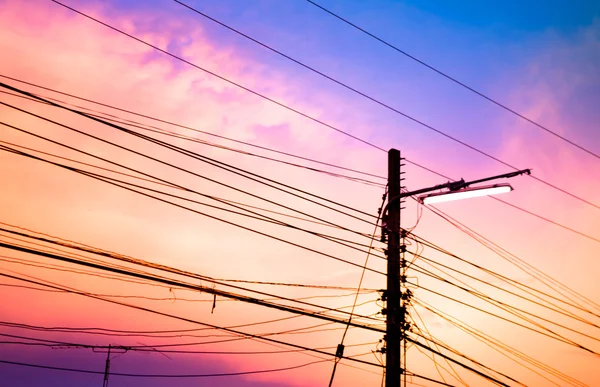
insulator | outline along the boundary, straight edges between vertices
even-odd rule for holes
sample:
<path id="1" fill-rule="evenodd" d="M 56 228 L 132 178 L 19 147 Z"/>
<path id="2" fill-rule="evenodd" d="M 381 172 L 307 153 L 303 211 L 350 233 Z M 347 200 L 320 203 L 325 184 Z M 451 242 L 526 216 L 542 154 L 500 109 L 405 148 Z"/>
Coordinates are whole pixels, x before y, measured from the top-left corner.
<path id="1" fill-rule="evenodd" d="M 381 297 L 382 301 L 387 301 L 388 298 L 387 291 L 383 291 Z"/>

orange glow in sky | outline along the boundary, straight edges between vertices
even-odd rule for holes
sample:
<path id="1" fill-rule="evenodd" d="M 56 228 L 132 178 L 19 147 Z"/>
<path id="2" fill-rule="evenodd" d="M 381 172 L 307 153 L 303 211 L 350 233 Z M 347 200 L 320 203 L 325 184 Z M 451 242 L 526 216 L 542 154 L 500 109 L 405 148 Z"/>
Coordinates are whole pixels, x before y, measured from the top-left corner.
<path id="1" fill-rule="evenodd" d="M 552 8 L 540 17 L 549 25 L 520 25 L 517 18 L 483 22 L 474 9 L 470 19 L 409 2 L 322 2 L 359 24 L 552 131 L 590 151 L 583 150 L 485 100 L 304 2 L 187 2 L 192 6 L 377 100 L 370 100 L 282 57 L 171 1 L 65 1 L 70 6 L 161 49 L 153 48 L 50 1 L 0 0 L 0 79 L 2 83 L 107 120 L 140 134 L 169 143 L 174 149 L 2 88 L 0 96 L 0 243 L 186 283 L 342 319 L 351 311 L 373 230 L 375 236 L 352 320 L 373 329 L 350 327 L 344 338 L 346 355 L 364 362 L 340 361 L 333 386 L 380 386 L 382 381 L 381 352 L 385 320 L 380 290 L 386 288 L 384 247 L 375 224 L 386 185 L 388 148 L 400 149 L 405 160 L 403 183 L 408 191 L 463 178 L 467 181 L 530 167 L 533 175 L 510 178 L 513 191 L 494 198 L 483 197 L 425 206 L 406 200 L 401 224 L 421 239 L 407 239 L 408 283 L 414 298 L 409 310 L 413 337 L 435 337 L 431 347 L 511 385 L 546 386 L 598 386 L 600 303 L 597 274 L 600 270 L 600 118 L 597 106 L 600 99 L 600 10 L 594 9 L 596 20 L 578 19 L 578 9 L 565 10 L 564 25 L 553 21 Z M 345 331 L 342 324 L 186 289 L 0 246 L 0 372 L 12 385 L 81 386 L 102 384 L 108 345 L 112 346 L 110 386 L 327 386 L 333 367 L 332 357 L 300 349 L 306 347 L 333 354 Z M 415 345 L 407 346 L 407 370 L 452 385 L 484 386 L 494 384 Z M 257 370 L 275 370 L 263 373 L 192 378 L 136 377 L 123 374 L 229 374 Z M 91 374 L 29 367 L 2 361 L 95 371 Z M 415 376 L 407 385 L 441 385 Z M 237 336 L 234 331 L 274 339 L 268 342 Z M 161 271 L 158 264 L 182 270 L 178 273 Z M 89 253 L 91 246 L 105 254 Z"/>

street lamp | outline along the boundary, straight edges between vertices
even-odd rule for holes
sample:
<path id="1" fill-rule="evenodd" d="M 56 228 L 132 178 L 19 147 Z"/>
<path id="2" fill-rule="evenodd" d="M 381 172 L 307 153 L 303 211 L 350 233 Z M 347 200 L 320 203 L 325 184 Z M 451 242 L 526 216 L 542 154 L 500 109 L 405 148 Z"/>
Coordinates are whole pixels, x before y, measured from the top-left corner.
<path id="1" fill-rule="evenodd" d="M 413 191 L 402 192 L 397 195 L 390 197 L 383 211 L 384 217 L 387 212 L 389 206 L 395 204 L 395 202 L 407 197 L 417 196 L 419 201 L 424 204 L 430 204 L 463 199 L 505 193 L 514 190 L 509 184 L 496 184 L 487 186 L 471 187 L 471 185 L 498 179 L 515 177 L 524 174 L 531 174 L 530 168 L 504 174 L 488 177 L 467 182 L 463 179 Z M 446 191 L 422 195 L 430 192 L 447 189 Z"/>
<path id="2" fill-rule="evenodd" d="M 418 199 L 422 204 L 433 204 L 443 202 L 458 200 L 469 198 L 492 195 L 510 192 L 514 189 L 508 184 L 496 184 L 487 186 L 480 187 L 466 188 L 461 190 L 445 192 L 435 193 L 419 196 Z"/>
<path id="3" fill-rule="evenodd" d="M 386 387 L 397 387 L 401 385 L 401 376 L 404 372 L 406 382 L 406 370 L 401 367 L 401 343 L 404 339 L 405 333 L 410 327 L 406 320 L 407 306 L 410 301 L 410 292 L 403 292 L 402 287 L 406 280 L 406 271 L 408 267 L 403 255 L 406 250 L 404 240 L 407 232 L 400 227 L 400 219 L 401 206 L 403 198 L 416 196 L 421 203 L 428 204 L 494 194 L 509 192 L 513 189 L 509 184 L 498 184 L 483 186 L 471 186 L 481 183 L 504 178 L 508 178 L 531 173 L 530 169 L 526 169 L 467 182 L 463 179 L 413 191 L 402 192 L 401 185 L 401 161 L 400 152 L 395 149 L 391 149 L 388 154 L 388 202 L 382 211 L 382 242 L 387 238 L 388 245 L 386 250 L 387 262 L 387 287 L 382 297 L 386 302 L 386 333 L 385 337 L 386 369 Z M 404 367 L 406 367 L 406 357 L 404 356 Z M 403 347 L 406 355 L 406 346 Z"/>

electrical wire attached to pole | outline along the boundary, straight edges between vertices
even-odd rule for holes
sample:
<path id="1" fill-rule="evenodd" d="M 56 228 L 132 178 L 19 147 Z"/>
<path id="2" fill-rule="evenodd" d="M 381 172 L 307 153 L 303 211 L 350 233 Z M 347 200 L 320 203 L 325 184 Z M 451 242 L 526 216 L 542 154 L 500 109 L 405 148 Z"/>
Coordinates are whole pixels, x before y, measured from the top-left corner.
<path id="1" fill-rule="evenodd" d="M 343 333 L 340 343 L 337 347 L 333 368 L 330 380 L 328 386 L 331 387 L 335 376 L 337 365 L 343 356 L 344 348 L 345 348 L 343 344 L 351 322 L 360 292 L 360 291 L 366 270 L 369 258 L 371 254 L 373 241 L 375 240 L 375 236 L 377 232 L 378 225 L 382 215 L 382 211 L 387 197 L 387 186 L 386 190 L 382 196 L 382 201 L 381 205 L 378 210 L 378 216 L 376 222 L 375 228 L 371 240 L 370 245 L 361 274 L 354 300 L 346 326 Z"/>

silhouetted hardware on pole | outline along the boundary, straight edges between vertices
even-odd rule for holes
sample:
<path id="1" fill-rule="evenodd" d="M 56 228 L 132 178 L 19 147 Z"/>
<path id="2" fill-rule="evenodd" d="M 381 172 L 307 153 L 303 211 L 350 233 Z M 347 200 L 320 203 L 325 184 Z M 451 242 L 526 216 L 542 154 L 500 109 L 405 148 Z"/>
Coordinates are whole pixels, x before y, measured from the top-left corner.
<path id="1" fill-rule="evenodd" d="M 463 179 L 413 191 L 402 191 L 401 160 L 400 151 L 391 148 L 388 153 L 388 202 L 382 212 L 381 242 L 387 241 L 387 288 L 381 299 L 386 302 L 386 306 L 381 313 L 386 316 L 386 335 L 384 336 L 385 346 L 380 352 L 386 355 L 386 363 L 385 368 L 386 376 L 385 387 L 401 387 L 402 375 L 406 386 L 406 333 L 411 330 L 411 325 L 407 321 L 408 308 L 411 302 L 412 292 L 405 287 L 407 265 L 404 256 L 406 249 L 405 240 L 407 233 L 401 226 L 401 211 L 404 198 L 419 195 L 418 200 L 422 203 L 439 202 L 500 193 L 512 191 L 512 187 L 507 184 L 498 184 L 480 187 L 470 187 L 471 185 L 493 180 L 518 176 L 531 173 L 530 169 L 526 169 L 467 182 Z M 448 189 L 438 193 L 428 194 L 432 191 Z"/>

